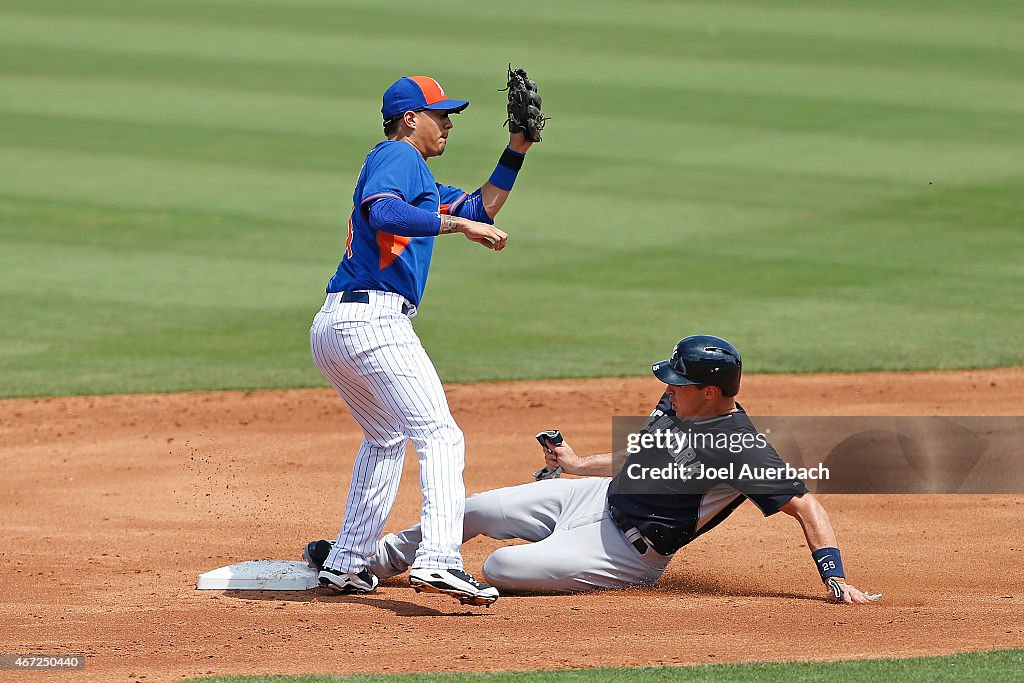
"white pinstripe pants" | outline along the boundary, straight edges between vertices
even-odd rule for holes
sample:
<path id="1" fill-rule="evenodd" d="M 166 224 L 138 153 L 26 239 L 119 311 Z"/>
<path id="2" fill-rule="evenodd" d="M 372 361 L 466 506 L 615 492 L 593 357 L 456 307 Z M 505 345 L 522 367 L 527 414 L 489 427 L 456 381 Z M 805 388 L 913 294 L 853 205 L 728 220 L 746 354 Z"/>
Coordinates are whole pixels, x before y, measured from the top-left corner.
<path id="1" fill-rule="evenodd" d="M 427 568 L 460 568 L 465 492 L 463 477 L 465 445 L 463 435 L 451 414 L 440 379 L 402 307 L 407 301 L 398 294 L 370 291 L 368 304 L 340 302 L 341 293 L 328 294 L 310 329 L 311 352 L 315 364 L 349 408 L 364 434 L 354 465 L 341 530 L 325 565 L 343 572 L 359 572 L 377 552 L 377 544 L 396 497 L 400 481 L 407 440 L 411 440 L 419 456 L 422 499 L 421 520 L 422 535 L 413 566 Z"/>

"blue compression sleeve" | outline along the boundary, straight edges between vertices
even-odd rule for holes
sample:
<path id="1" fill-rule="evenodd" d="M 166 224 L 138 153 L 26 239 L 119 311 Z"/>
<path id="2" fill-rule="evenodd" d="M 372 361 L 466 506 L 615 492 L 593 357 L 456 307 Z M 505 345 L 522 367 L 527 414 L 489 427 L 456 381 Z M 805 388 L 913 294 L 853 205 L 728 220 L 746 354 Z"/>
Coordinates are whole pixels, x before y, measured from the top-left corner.
<path id="1" fill-rule="evenodd" d="M 405 237 L 415 237 L 434 236 L 439 235 L 441 220 L 439 215 L 410 205 L 396 197 L 384 197 L 373 202 L 369 208 L 368 215 L 370 226 L 377 230 Z"/>

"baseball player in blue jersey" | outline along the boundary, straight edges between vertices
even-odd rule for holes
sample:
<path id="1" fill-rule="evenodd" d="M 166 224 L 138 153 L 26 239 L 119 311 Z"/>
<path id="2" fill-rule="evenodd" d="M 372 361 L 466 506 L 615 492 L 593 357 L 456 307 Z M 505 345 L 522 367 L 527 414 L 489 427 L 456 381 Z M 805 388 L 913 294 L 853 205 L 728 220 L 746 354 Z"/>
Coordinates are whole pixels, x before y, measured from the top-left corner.
<path id="1" fill-rule="evenodd" d="M 464 438 L 450 411 L 440 380 L 411 323 L 424 292 L 436 236 L 457 232 L 495 252 L 506 246 L 507 234 L 492 224 L 506 200 L 529 147 L 540 138 L 536 131 L 510 126 L 510 140 L 489 180 L 472 193 L 436 182 L 425 160 L 443 154 L 453 124 L 450 116 L 467 108 L 470 102 L 449 98 L 435 79 L 420 76 L 400 78 L 384 92 L 382 111 L 385 137 L 366 157 L 356 183 L 343 258 L 328 285 L 326 299 L 310 328 L 312 359 L 349 408 L 364 435 L 353 469 L 341 530 L 327 557 L 318 563 L 320 584 L 345 593 L 372 593 L 379 581 L 368 566 L 397 494 L 407 441 L 411 440 L 419 456 L 422 502 L 420 536 L 410 560 L 410 584 L 418 590 L 447 593 L 466 603 L 488 605 L 496 600 L 499 592 L 465 572 L 461 556 L 465 492 L 463 480 Z"/>
<path id="2" fill-rule="evenodd" d="M 619 588 L 657 583 L 676 551 L 721 523 L 748 498 L 766 517 L 781 511 L 798 520 L 814 561 L 831 600 L 848 604 L 873 602 L 882 596 L 865 593 L 848 583 L 834 532 L 826 511 L 798 478 L 774 478 L 648 479 L 642 473 L 682 464 L 695 473 L 704 468 L 718 470 L 731 464 L 784 470 L 785 464 L 766 439 L 762 440 L 743 409 L 734 401 L 740 385 L 742 363 L 738 349 L 722 338 L 699 334 L 679 341 L 670 359 L 653 365 L 654 374 L 667 388 L 640 434 L 689 433 L 688 447 L 641 449 L 628 453 L 579 456 L 562 440 L 545 441 L 546 465 L 584 478 L 553 479 L 480 493 L 466 500 L 465 540 L 481 534 L 496 539 L 521 539 L 532 542 L 499 548 L 483 563 L 484 578 L 505 592 L 561 592 Z M 398 575 L 412 565 L 423 529 L 420 525 L 382 537 L 369 567 L 381 578 Z M 310 543 L 306 558 L 314 565 L 330 551 L 329 541 Z M 624 464 L 613 477 L 613 460 L 624 456 Z M 741 451 L 724 444 L 745 443 Z"/>

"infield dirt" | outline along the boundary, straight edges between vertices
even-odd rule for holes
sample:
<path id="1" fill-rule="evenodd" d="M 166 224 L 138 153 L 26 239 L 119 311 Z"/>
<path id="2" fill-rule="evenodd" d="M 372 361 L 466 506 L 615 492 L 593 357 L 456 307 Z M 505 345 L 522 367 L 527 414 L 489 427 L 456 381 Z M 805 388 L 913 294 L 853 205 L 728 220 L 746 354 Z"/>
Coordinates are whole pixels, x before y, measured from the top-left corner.
<path id="1" fill-rule="evenodd" d="M 680 551 L 662 582 L 652 589 L 567 596 L 505 597 L 490 609 L 462 607 L 443 597 L 414 594 L 402 580 L 386 581 L 374 596 L 339 597 L 319 590 L 302 593 L 230 593 L 194 591 L 197 574 L 220 565 L 256 558 L 297 559 L 306 540 L 334 536 L 341 516 L 345 485 L 359 438 L 358 429 L 332 391 L 310 390 L 23 399 L 0 401 L 0 499 L 2 579 L 0 586 L 0 653 L 86 653 L 86 670 L 47 676 L 51 679 L 165 681 L 201 674 L 464 671 L 902 656 L 1024 646 L 1024 600 L 1017 570 L 1024 560 L 1024 496 L 822 496 L 842 543 L 850 580 L 861 588 L 885 592 L 884 602 L 864 608 L 827 605 L 797 524 L 783 514 L 763 520 L 751 504 L 742 506 L 724 525 Z M 470 492 L 525 482 L 541 462 L 533 433 L 558 426 L 580 453 L 609 449 L 612 415 L 647 413 L 661 392 L 654 378 L 449 385 L 447 394 L 468 441 L 467 487 Z M 746 377 L 741 402 L 753 415 L 885 415 L 1021 415 L 1024 408 L 1024 368 L 989 371 Z M 387 528 L 397 529 L 417 520 L 419 501 L 415 453 L 410 453 L 398 502 Z M 497 541 L 476 538 L 463 548 L 468 568 L 476 572 Z M 22 672 L 0 672 L 2 680 L 25 680 Z"/>

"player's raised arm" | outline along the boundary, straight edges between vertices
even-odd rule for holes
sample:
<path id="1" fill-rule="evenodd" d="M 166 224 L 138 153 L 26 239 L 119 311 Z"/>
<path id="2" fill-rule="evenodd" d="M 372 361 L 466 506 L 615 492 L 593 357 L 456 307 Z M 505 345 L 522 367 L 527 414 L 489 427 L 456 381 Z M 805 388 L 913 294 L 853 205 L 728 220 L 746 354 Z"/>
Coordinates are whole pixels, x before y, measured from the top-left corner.
<path id="1" fill-rule="evenodd" d="M 500 157 L 498 163 L 490 177 L 478 190 L 483 208 L 492 220 L 503 206 L 524 163 L 526 154 L 533 144 L 541 141 L 540 132 L 543 128 L 546 120 L 541 110 L 542 101 L 535 82 L 529 79 L 525 70 L 509 67 L 507 90 L 508 100 L 507 108 L 509 132 L 509 144 Z"/>
<path id="2" fill-rule="evenodd" d="M 813 494 L 807 493 L 793 497 L 778 509 L 797 519 L 801 526 L 822 580 L 828 588 L 831 599 L 836 602 L 850 604 L 866 604 L 879 600 L 882 594 L 869 594 L 847 583 L 835 533 L 826 511 Z"/>
<path id="3" fill-rule="evenodd" d="M 503 206 L 510 193 L 516 178 L 524 163 L 526 153 L 533 143 L 525 138 L 524 133 L 511 133 L 509 144 L 500 157 L 497 165 L 488 180 L 479 190 L 482 208 L 492 220 Z"/>

